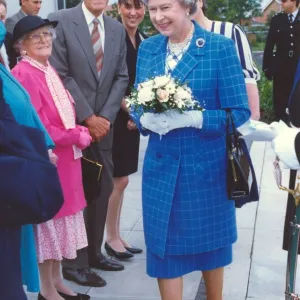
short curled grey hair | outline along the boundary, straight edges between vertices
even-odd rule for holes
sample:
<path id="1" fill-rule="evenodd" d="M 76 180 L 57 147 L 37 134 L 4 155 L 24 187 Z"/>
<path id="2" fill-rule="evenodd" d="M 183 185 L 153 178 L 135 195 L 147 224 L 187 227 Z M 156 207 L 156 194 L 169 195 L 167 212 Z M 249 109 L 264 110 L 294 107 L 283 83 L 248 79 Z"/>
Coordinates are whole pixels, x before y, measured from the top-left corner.
<path id="1" fill-rule="evenodd" d="M 28 33 L 26 34 L 15 42 L 13 46 L 15 50 L 19 53 L 21 53 L 23 42 L 30 34 L 31 33 Z M 45 26 L 43 27 L 48 27 L 49 30 L 52 34 L 52 42 L 56 37 L 56 33 L 55 28 L 54 28 L 51 26 Z"/>
<path id="2" fill-rule="evenodd" d="M 174 0 L 177 1 L 183 6 L 187 8 L 189 8 L 189 14 L 191 15 L 196 14 L 194 13 L 198 10 L 197 9 L 198 0 Z M 150 0 L 143 0 L 144 4 L 147 6 L 149 1 Z"/>

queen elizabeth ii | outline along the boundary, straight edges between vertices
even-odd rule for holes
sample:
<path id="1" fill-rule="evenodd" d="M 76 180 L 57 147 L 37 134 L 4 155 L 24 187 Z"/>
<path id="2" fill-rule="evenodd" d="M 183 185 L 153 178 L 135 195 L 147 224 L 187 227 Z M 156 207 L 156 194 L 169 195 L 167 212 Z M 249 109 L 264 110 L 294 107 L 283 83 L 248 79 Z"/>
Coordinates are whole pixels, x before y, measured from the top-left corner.
<path id="1" fill-rule="evenodd" d="M 227 197 L 226 188 L 226 148 L 225 144 L 226 110 L 230 110 L 237 128 L 249 119 L 250 113 L 248 108 L 245 84 L 242 71 L 233 42 L 225 37 L 206 31 L 190 20 L 190 15 L 196 11 L 197 0 L 148 0 L 147 4 L 152 22 L 160 34 L 143 41 L 139 50 L 137 68 L 136 85 L 154 77 L 168 74 L 175 79 L 187 84 L 191 89 L 194 97 L 205 110 L 201 111 L 191 111 L 183 113 L 169 112 L 161 114 L 147 113 L 132 113 L 133 117 L 142 134 L 149 135 L 149 142 L 144 161 L 142 194 L 144 227 L 147 252 L 147 275 L 158 279 L 162 300 L 182 300 L 183 275 L 198 270 L 202 271 L 205 280 L 208 300 L 222 300 L 223 274 L 224 267 L 232 262 L 232 245 L 237 239 L 236 221 L 234 202 Z"/>

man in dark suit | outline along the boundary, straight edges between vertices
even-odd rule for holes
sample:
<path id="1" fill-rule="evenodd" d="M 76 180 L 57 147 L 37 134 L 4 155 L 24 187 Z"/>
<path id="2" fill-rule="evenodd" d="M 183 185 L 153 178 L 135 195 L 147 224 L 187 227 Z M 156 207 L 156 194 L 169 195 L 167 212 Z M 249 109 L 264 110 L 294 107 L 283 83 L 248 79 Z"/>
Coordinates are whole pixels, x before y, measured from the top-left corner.
<path id="1" fill-rule="evenodd" d="M 50 20 L 57 20 L 59 23 L 56 30 L 57 36 L 54 42 L 51 62 L 58 72 L 67 88 L 72 95 L 76 103 L 75 108 L 78 122 L 87 126 L 94 142 L 88 150 L 91 159 L 96 158 L 103 166 L 101 178 L 101 191 L 88 206 L 85 213 L 89 247 L 79 252 L 76 260 L 63 262 L 63 277 L 82 285 L 95 286 L 101 287 L 106 284 L 102 278 L 88 268 L 91 267 L 111 271 L 119 271 L 124 269 L 123 265 L 107 258 L 101 252 L 109 197 L 113 188 L 113 169 L 111 149 L 112 145 L 112 125 L 119 110 L 128 82 L 128 78 L 126 62 L 126 54 L 125 31 L 121 23 L 102 14 L 107 4 L 107 0 L 83 0 L 79 5 L 73 8 L 58 11 L 49 15 Z"/>
<path id="2" fill-rule="evenodd" d="M 9 33 L 13 34 L 13 30 L 17 22 L 23 18 L 27 15 L 38 15 L 39 12 L 41 7 L 42 1 L 43 0 L 19 0 L 20 9 L 19 12 L 8 18 L 7 19 L 5 25 L 6 23 L 6 28 Z"/>
<path id="3" fill-rule="evenodd" d="M 263 70 L 268 80 L 273 80 L 273 102 L 275 113 L 276 121 L 282 120 L 288 123 L 288 117 L 286 111 L 290 94 L 292 89 L 295 73 L 300 52 L 300 14 L 298 10 L 300 0 L 281 0 L 282 12 L 278 13 L 272 18 L 265 47 L 263 61 Z"/>

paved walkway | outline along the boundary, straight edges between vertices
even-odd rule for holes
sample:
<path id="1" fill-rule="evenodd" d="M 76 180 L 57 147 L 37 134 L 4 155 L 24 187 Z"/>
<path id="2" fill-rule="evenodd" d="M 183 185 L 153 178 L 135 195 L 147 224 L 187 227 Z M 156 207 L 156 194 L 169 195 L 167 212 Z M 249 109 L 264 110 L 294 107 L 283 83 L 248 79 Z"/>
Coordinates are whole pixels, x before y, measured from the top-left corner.
<path id="1" fill-rule="evenodd" d="M 234 245 L 234 263 L 226 268 L 225 277 L 224 300 L 244 300 L 248 299 L 263 300 L 284 300 L 286 257 L 286 252 L 281 250 L 282 236 L 287 193 L 278 190 L 274 181 L 272 163 L 274 159 L 274 155 L 268 143 L 254 143 L 251 150 L 252 155 L 260 188 L 260 195 L 261 199 L 259 203 L 250 204 L 237 211 L 239 238 L 238 242 Z M 126 271 L 118 272 L 101 272 L 97 270 L 107 281 L 107 286 L 103 288 L 84 288 L 69 282 L 67 283 L 77 291 L 91 294 L 92 299 L 107 300 L 160 300 L 156 281 L 145 275 L 145 252 L 124 263 Z M 142 137 L 140 156 L 140 171 L 132 176 L 126 194 L 121 223 L 122 235 L 132 244 L 145 250 L 141 212 L 141 172 L 146 143 L 146 139 Z M 206 299 L 202 283 L 200 286 L 201 272 L 195 272 L 184 277 L 184 300 L 202 300 Z M 288 170 L 284 175 L 284 183 L 288 184 Z M 36 295 L 29 295 L 29 299 L 36 299 Z M 300 282 L 300 272 L 298 272 L 298 282 Z M 300 284 L 298 284 L 298 292 L 300 292 Z"/>

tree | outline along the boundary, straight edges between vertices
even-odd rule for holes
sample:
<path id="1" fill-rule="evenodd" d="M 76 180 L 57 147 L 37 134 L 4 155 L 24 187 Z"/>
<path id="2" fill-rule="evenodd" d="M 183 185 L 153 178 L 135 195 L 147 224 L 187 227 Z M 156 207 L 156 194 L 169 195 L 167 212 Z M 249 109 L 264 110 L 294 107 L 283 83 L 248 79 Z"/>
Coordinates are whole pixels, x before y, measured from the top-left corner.
<path id="1" fill-rule="evenodd" d="M 261 15 L 261 0 L 217 0 L 219 1 L 213 0 L 207 0 L 208 6 L 207 15 L 209 19 L 216 20 L 228 21 L 233 23 L 242 24 L 242 21 Z"/>

